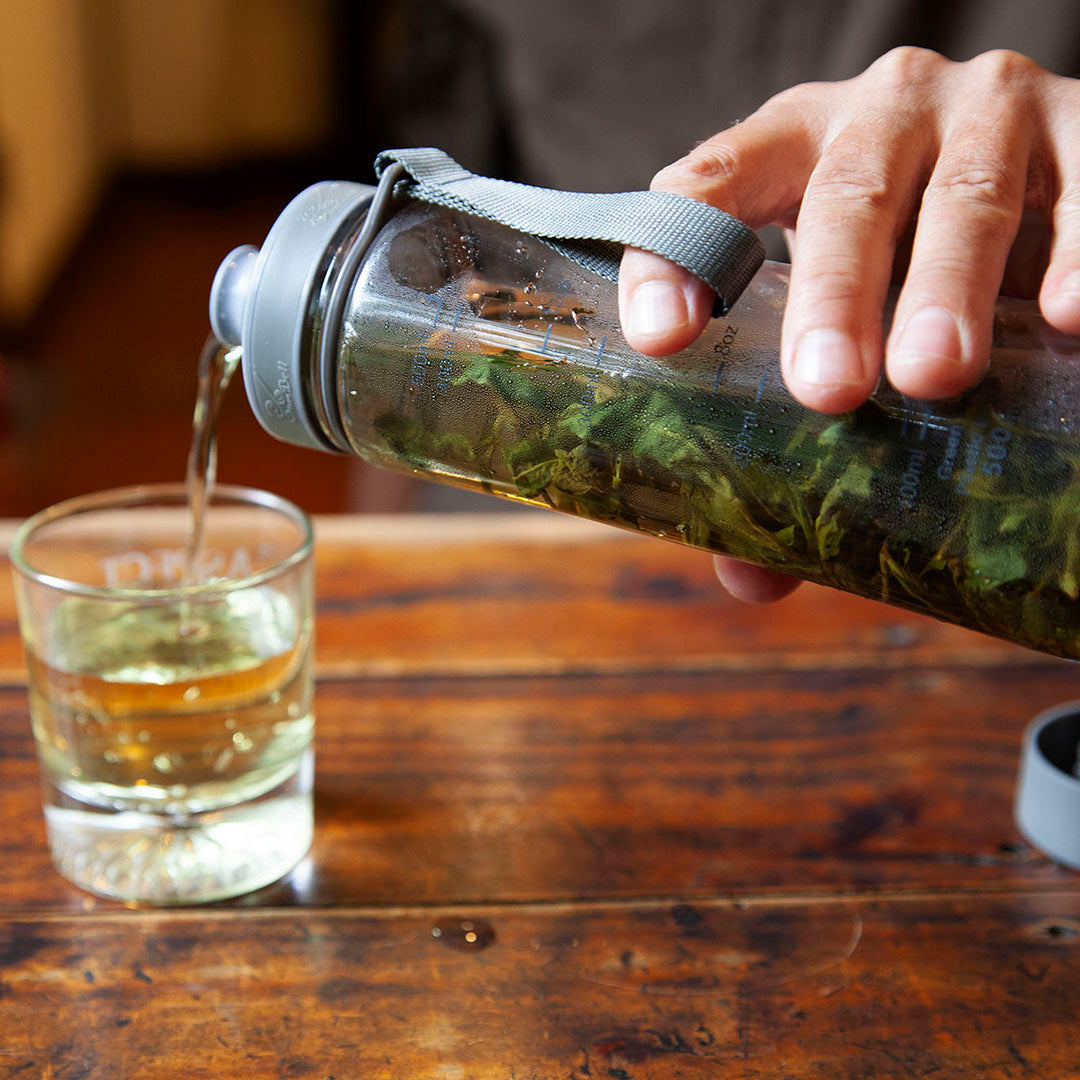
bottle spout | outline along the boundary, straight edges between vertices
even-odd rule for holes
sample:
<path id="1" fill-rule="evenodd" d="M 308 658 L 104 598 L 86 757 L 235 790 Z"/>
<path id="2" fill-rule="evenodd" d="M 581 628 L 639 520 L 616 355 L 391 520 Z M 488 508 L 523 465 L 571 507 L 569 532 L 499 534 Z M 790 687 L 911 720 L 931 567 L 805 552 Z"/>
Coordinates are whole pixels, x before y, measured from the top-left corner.
<path id="1" fill-rule="evenodd" d="M 251 245 L 243 245 L 232 250 L 218 268 L 210 291 L 209 310 L 211 327 L 214 335 L 221 344 L 232 347 L 241 345 L 246 311 L 253 289 L 258 249 Z"/>

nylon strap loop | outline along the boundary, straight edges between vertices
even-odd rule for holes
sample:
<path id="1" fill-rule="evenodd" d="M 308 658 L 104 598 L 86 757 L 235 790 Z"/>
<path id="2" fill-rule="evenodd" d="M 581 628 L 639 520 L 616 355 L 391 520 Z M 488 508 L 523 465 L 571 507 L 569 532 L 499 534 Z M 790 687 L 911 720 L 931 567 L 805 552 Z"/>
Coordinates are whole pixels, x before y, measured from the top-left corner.
<path id="1" fill-rule="evenodd" d="M 396 162 L 408 175 L 396 182 L 395 193 L 489 219 L 538 238 L 590 270 L 615 282 L 623 246 L 637 247 L 667 258 L 706 282 L 717 294 L 716 314 L 726 314 L 764 261 L 764 248 L 759 238 L 747 225 L 723 211 L 693 199 L 668 192 L 577 193 L 550 189 L 474 175 L 435 147 L 386 150 L 376 158 L 375 170 L 380 178 Z"/>

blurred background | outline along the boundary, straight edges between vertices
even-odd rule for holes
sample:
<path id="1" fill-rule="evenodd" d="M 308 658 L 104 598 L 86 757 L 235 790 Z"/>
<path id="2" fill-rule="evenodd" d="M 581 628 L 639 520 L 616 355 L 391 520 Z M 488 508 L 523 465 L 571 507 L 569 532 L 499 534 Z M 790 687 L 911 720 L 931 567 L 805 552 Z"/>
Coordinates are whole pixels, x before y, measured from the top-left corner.
<path id="1" fill-rule="evenodd" d="M 457 32 L 439 13 L 418 19 L 411 6 L 307 0 L 4 0 L 0 5 L 0 516 L 21 516 L 68 496 L 121 483 L 182 479 L 190 435 L 198 355 L 208 332 L 206 296 L 221 257 L 239 243 L 260 243 L 279 211 L 304 185 L 327 178 L 370 179 L 373 154 L 392 142 L 386 118 L 415 112 L 426 120 L 399 126 L 405 140 L 445 129 L 439 115 L 444 94 L 416 109 L 414 63 L 438 80 L 438 42 Z M 219 475 L 223 480 L 271 488 L 315 512 L 406 509 L 441 504 L 426 484 L 378 475 L 357 460 L 285 446 L 264 434 L 252 417 L 237 379 L 222 419 Z M 491 120 L 482 104 L 441 143 L 484 169 L 495 163 Z M 452 506 L 473 506 L 469 496 L 454 492 Z M 367 94 L 378 83 L 377 108 Z M 479 509 L 493 501 L 474 496 Z"/>
<path id="2" fill-rule="evenodd" d="M 1013 47 L 1063 75 L 1080 72 L 1080 9 L 1074 0 L 891 0 L 738 0 L 542 0 L 1 0 L 0 5 L 0 517 L 22 516 L 64 497 L 122 483 L 181 479 L 188 449 L 198 355 L 208 333 L 207 296 L 216 266 L 236 244 L 261 242 L 277 214 L 302 187 L 321 179 L 369 180 L 374 153 L 392 146 L 437 145 L 477 172 L 563 187 L 602 191 L 645 186 L 654 171 L 794 82 L 853 76 L 895 44 L 922 44 L 960 60 L 992 47 Z M 219 474 L 222 480 L 271 488 L 314 512 L 509 508 L 502 502 L 377 473 L 358 460 L 287 447 L 260 431 L 238 384 L 229 395 L 222 423 Z"/>

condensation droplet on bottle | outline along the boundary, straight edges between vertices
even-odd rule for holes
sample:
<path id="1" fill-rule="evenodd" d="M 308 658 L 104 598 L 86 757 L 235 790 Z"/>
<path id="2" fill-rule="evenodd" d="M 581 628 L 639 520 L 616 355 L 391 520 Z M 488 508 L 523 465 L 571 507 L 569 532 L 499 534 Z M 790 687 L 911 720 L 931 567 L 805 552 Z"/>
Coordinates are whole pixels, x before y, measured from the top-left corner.
<path id="1" fill-rule="evenodd" d="M 525 284 L 523 288 L 523 292 L 527 295 L 533 295 L 536 291 L 536 285 L 533 281 Z"/>
<path id="2" fill-rule="evenodd" d="M 515 253 L 520 256 L 526 256 L 528 253 L 526 246 L 520 243 L 515 246 Z"/>

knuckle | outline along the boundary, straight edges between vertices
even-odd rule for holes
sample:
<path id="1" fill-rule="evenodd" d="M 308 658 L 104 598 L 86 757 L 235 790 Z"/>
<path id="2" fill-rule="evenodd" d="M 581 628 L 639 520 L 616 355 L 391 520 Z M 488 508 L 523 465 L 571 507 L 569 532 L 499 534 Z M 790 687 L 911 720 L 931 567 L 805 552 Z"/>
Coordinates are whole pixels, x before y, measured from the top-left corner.
<path id="1" fill-rule="evenodd" d="M 880 217 L 891 216 L 895 213 L 896 196 L 885 178 L 848 163 L 841 163 L 821 172 L 813 178 L 804 200 L 804 206 L 817 204 L 831 213 L 837 210 L 847 213 L 858 213 L 864 216 Z"/>
<path id="2" fill-rule="evenodd" d="M 877 60 L 868 71 L 893 86 L 908 86 L 925 78 L 933 72 L 950 63 L 940 54 L 932 50 L 914 46 L 905 45 L 893 48 Z"/>
<path id="3" fill-rule="evenodd" d="M 996 89 L 1005 89 L 1024 83 L 1037 73 L 1042 70 L 1037 63 L 1021 53 L 1008 49 L 994 49 L 978 55 L 969 62 L 970 66 L 977 71 L 983 79 Z"/>
<path id="4" fill-rule="evenodd" d="M 1024 184 L 1005 163 L 984 161 L 958 164 L 944 170 L 930 181 L 924 202 L 942 199 L 959 201 L 989 212 L 1013 213 L 1018 211 L 1018 205 L 1023 192 Z"/>
<path id="5" fill-rule="evenodd" d="M 789 114 L 801 113 L 815 106 L 816 98 L 830 85 L 822 82 L 804 82 L 786 88 L 776 93 L 759 108 L 756 115 L 766 115 L 770 113 Z"/>
<path id="6" fill-rule="evenodd" d="M 695 194 L 704 188 L 714 190 L 735 180 L 739 173 L 741 165 L 741 157 L 729 144 L 718 140 L 711 140 L 696 147 L 688 154 L 660 170 L 653 178 L 650 186 L 653 190 L 670 191 L 687 194 Z"/>
<path id="7" fill-rule="evenodd" d="M 917 269 L 914 264 L 908 275 L 908 289 L 929 299 L 936 296 L 940 298 L 951 297 L 965 291 L 964 286 L 973 279 L 979 269 L 972 264 L 972 251 L 967 245 L 950 243 L 937 246 L 934 250 L 923 254 L 918 261 Z"/>
<path id="8" fill-rule="evenodd" d="M 804 260 L 801 277 L 800 292 L 804 306 L 816 307 L 825 302 L 855 303 L 865 291 L 865 275 L 856 266 L 854 260 L 843 254 L 827 254 L 821 253 Z"/>

